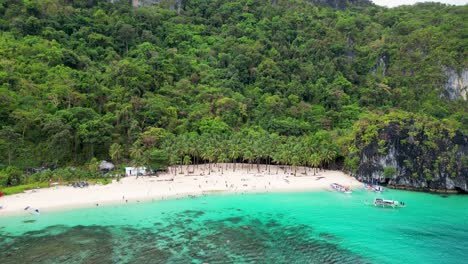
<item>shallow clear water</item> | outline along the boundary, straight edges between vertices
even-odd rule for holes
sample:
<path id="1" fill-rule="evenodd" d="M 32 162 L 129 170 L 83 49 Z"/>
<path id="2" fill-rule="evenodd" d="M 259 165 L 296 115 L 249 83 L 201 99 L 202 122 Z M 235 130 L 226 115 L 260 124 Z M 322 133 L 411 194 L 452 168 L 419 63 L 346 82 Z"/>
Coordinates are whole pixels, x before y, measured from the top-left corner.
<path id="1" fill-rule="evenodd" d="M 333 192 L 252 194 L 238 195 L 216 195 L 190 199 L 172 200 L 114 206 L 105 206 L 61 212 L 44 212 L 39 216 L 26 215 L 0 218 L 0 259 L 2 263 L 438 263 L 468 263 L 468 196 L 455 196 L 443 197 L 438 195 L 390 190 L 382 195 L 359 190 L 350 195 Z M 365 205 L 363 201 L 381 197 L 405 201 L 408 207 L 397 209 L 381 209 Z"/>

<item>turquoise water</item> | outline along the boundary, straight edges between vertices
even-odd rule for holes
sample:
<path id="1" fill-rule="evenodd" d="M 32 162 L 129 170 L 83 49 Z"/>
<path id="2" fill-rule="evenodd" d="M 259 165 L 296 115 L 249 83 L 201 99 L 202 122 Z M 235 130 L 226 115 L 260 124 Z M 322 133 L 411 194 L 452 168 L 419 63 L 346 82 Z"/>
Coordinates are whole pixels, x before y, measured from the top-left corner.
<path id="1" fill-rule="evenodd" d="M 468 196 L 453 196 L 443 197 L 439 195 L 390 190 L 382 195 L 359 190 L 350 195 L 333 192 L 289 193 L 230 195 L 216 195 L 190 199 L 170 200 L 145 203 L 108 206 L 59 212 L 44 212 L 39 216 L 26 215 L 0 218 L 0 259 L 2 263 L 438 263 L 468 263 Z M 406 201 L 407 207 L 398 209 L 382 209 L 364 205 L 364 200 L 373 200 L 376 196 Z"/>

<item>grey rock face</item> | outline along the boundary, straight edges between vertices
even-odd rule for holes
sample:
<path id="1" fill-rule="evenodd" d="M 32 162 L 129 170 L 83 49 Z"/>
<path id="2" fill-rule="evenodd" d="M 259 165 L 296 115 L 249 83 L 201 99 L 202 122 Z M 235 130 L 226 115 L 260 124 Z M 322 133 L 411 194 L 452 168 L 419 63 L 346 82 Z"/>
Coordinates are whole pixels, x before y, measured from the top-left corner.
<path id="1" fill-rule="evenodd" d="M 372 2 L 368 0 L 307 0 L 312 3 L 319 4 L 329 6 L 338 9 L 343 9 L 351 5 L 357 5 L 361 6 L 368 5 L 372 5 Z M 131 0 L 132 6 L 136 7 L 152 5 L 153 4 L 157 4 L 165 0 Z M 173 2 L 170 6 L 172 10 L 177 10 L 179 13 L 183 0 L 172 0 L 167 2 Z M 277 0 L 272 0 L 272 6 L 277 6 Z M 124 0 L 109 0 L 112 2 L 122 1 Z"/>
<path id="2" fill-rule="evenodd" d="M 309 2 L 320 4 L 332 7 L 338 9 L 343 9 L 351 5 L 365 6 L 366 5 L 372 5 L 372 2 L 367 0 L 309 0 Z"/>
<path id="3" fill-rule="evenodd" d="M 457 132 L 455 136 L 446 133 L 444 137 L 429 141 L 423 127 L 421 131 L 409 131 L 401 128 L 399 123 L 390 123 L 386 128 L 379 132 L 379 139 L 384 140 L 385 144 L 379 144 L 375 141 L 368 145 L 359 153 L 360 161 L 357 171 L 352 175 L 361 181 L 384 184 L 398 188 L 428 191 L 461 191 L 468 192 L 468 167 L 466 166 L 468 158 L 468 136 Z"/>
<path id="4" fill-rule="evenodd" d="M 468 69 L 464 69 L 460 72 L 456 72 L 453 68 L 445 68 L 444 73 L 447 77 L 447 81 L 444 88 L 445 88 L 443 95 L 444 96 L 451 100 L 455 100 L 461 98 L 467 101 L 468 87 Z"/>

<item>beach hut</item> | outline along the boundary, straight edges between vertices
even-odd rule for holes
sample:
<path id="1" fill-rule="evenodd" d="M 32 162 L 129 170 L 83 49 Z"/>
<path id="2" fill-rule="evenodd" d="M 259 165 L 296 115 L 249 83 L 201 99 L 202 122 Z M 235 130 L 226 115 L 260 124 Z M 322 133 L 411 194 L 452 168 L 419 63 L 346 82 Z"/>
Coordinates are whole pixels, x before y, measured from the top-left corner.
<path id="1" fill-rule="evenodd" d="M 141 176 L 146 175 L 146 167 L 125 167 L 125 175 L 128 176 Z"/>
<path id="2" fill-rule="evenodd" d="M 106 173 L 115 169 L 115 165 L 111 163 L 104 160 L 104 161 L 101 162 L 99 166 L 99 170 L 103 173 Z"/>

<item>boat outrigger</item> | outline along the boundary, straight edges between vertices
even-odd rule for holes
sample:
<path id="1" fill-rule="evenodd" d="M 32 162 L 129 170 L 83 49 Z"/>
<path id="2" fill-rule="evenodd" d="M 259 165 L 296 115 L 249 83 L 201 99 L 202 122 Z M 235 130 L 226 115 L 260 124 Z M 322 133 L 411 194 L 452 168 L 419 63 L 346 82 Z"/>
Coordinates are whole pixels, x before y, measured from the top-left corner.
<path id="1" fill-rule="evenodd" d="M 340 192 L 347 193 L 352 193 L 352 192 L 349 188 L 344 186 L 337 183 L 333 183 L 329 185 L 331 186 L 331 187 L 336 190 Z"/>
<path id="2" fill-rule="evenodd" d="M 392 200 L 388 200 L 380 198 L 376 198 L 373 203 L 374 206 L 377 207 L 384 207 L 382 208 L 388 207 L 397 208 L 404 207 L 406 206 L 404 202 L 400 201 Z"/>
<path id="3" fill-rule="evenodd" d="M 384 188 L 382 186 L 370 184 L 364 184 L 364 189 L 371 191 L 373 191 L 379 193 L 383 192 L 384 190 Z"/>

